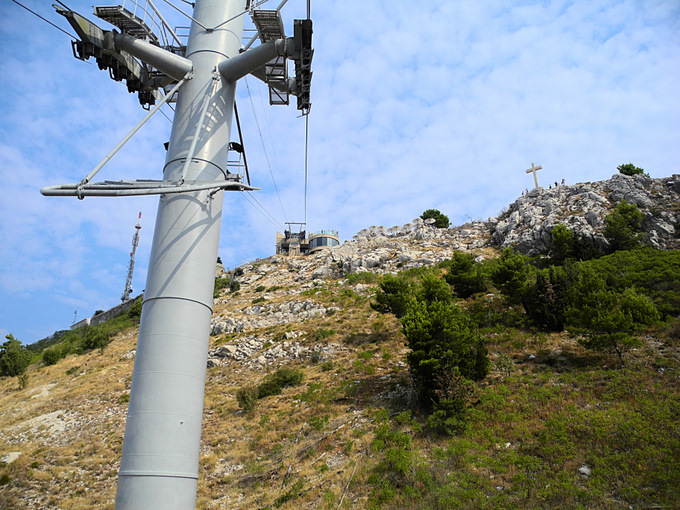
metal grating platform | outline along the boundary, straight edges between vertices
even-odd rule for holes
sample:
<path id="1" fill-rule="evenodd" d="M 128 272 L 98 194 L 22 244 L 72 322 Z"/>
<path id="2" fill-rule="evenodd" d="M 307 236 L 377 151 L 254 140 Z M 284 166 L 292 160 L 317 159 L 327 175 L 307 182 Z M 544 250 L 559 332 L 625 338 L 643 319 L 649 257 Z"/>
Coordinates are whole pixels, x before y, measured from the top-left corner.
<path id="1" fill-rule="evenodd" d="M 283 38 L 285 37 L 285 32 L 283 22 L 279 11 L 273 10 L 255 10 L 252 14 L 252 20 L 260 35 L 260 38 L 263 43 L 273 40 Z"/>
<path id="2" fill-rule="evenodd" d="M 138 17 L 128 10 L 121 6 L 94 6 L 94 13 L 98 18 L 102 19 L 119 28 L 125 33 L 138 38 L 146 40 L 153 43 L 158 43 L 158 38 L 146 24 Z"/>

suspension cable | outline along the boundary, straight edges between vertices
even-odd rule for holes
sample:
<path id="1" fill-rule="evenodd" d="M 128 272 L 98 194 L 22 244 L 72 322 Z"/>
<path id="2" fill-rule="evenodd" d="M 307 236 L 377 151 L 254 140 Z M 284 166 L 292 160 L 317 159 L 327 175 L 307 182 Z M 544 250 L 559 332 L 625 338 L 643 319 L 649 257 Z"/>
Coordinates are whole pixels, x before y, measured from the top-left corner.
<path id="1" fill-rule="evenodd" d="M 250 191 L 245 193 L 239 193 L 239 195 L 244 197 L 250 204 L 253 207 L 269 221 L 274 224 L 278 228 L 284 228 L 282 224 L 273 216 L 269 212 L 255 197 Z"/>
<path id="2" fill-rule="evenodd" d="M 75 36 L 72 35 L 58 26 L 37 13 L 19 2 L 19 1 L 15 0 L 11 0 L 16 4 L 25 9 L 39 18 L 60 31 L 67 35 L 70 39 L 75 39 Z"/>
<path id="3" fill-rule="evenodd" d="M 307 222 L 307 200 L 308 178 L 308 157 L 309 135 L 309 112 L 305 117 L 305 143 L 304 166 L 304 219 L 305 225 Z"/>
<path id="4" fill-rule="evenodd" d="M 254 116 L 255 121 L 258 131 L 265 156 L 274 187 L 285 219 L 287 222 L 287 217 L 286 213 L 273 172 L 270 160 L 267 152 L 259 122 L 257 117 L 253 100 L 252 94 L 249 87 L 247 76 L 244 80 L 247 88 L 250 101 Z"/>
<path id="5" fill-rule="evenodd" d="M 309 137 L 309 112 L 308 110 L 305 116 L 305 143 L 304 166 L 304 220 L 306 226 L 307 220 L 307 200 L 308 178 L 308 159 Z M 311 19 L 311 0 L 307 0 L 307 20 Z"/>

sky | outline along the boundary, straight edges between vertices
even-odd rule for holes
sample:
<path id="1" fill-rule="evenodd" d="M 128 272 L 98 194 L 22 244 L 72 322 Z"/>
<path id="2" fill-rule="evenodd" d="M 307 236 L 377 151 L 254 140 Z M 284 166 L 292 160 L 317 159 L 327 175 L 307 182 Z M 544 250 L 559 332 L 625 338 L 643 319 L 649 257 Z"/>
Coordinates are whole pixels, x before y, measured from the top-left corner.
<path id="1" fill-rule="evenodd" d="M 238 82 L 237 97 L 252 182 L 261 191 L 226 193 L 219 254 L 227 268 L 274 254 L 276 231 L 283 231 L 286 222 L 306 222 L 308 232 L 336 228 L 343 242 L 371 225 L 404 225 L 431 207 L 441 210 L 456 225 L 497 215 L 533 184 L 533 176 L 524 171 L 534 163 L 543 167 L 537 174 L 542 186 L 564 179 L 567 184 L 604 180 L 616 173 L 618 164 L 632 162 L 656 178 L 680 172 L 680 0 L 444 0 L 436 2 L 389 0 L 326 2 L 311 1 L 314 51 L 308 150 L 308 173 L 305 181 L 305 121 L 294 106 L 268 106 L 267 88 L 253 77 Z M 11 334 L 29 344 L 121 302 L 138 212 L 143 214 L 133 282 L 134 295 L 144 289 L 158 197 L 98 198 L 43 197 L 39 191 L 42 186 L 80 181 L 146 114 L 124 84 L 115 82 L 91 60 L 83 62 L 73 58 L 69 36 L 9 0 L 0 1 L 0 60 L 4 69 L 0 98 L 0 335 Z M 98 179 L 160 178 L 173 112 L 165 105 L 100 172 Z M 16 0 L 69 33 L 73 30 L 44 0 Z M 293 19 L 306 18 L 306 0 L 290 0 L 282 10 L 286 32 L 292 36 Z M 94 17 L 90 1 L 68 0 L 65 4 L 108 30 L 112 27 Z M 155 2 L 172 26 L 187 26 L 187 20 L 163 0 Z M 279 0 L 272 0 L 261 8 L 275 9 Z M 174 4 L 188 10 L 188 4 L 175 0 Z"/>

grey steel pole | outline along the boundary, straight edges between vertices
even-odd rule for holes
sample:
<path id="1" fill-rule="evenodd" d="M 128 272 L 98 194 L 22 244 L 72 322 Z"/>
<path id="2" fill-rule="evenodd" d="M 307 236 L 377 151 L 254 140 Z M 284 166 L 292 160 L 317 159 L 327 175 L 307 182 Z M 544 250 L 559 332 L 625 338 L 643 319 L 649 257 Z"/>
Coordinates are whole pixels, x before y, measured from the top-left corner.
<path id="1" fill-rule="evenodd" d="M 116 499 L 116 510 L 186 510 L 195 508 L 207 357 L 216 263 L 222 211 L 223 191 L 208 190 L 164 196 L 160 199 L 146 285 Z M 222 181 L 226 174 L 235 85 L 222 78 L 216 71 L 221 61 L 239 54 L 243 27 L 243 16 L 235 17 L 245 10 L 246 0 L 195 0 L 194 18 L 189 37 L 186 56 L 193 64 L 193 77 L 180 90 L 164 172 L 164 180 L 181 180 L 185 159 L 191 157 L 185 176 L 187 180 Z M 205 118 L 201 119 L 205 96 L 213 91 Z M 204 123 L 191 154 L 193 138 L 199 121 Z M 200 27 L 213 27 L 232 19 L 214 31 Z"/>

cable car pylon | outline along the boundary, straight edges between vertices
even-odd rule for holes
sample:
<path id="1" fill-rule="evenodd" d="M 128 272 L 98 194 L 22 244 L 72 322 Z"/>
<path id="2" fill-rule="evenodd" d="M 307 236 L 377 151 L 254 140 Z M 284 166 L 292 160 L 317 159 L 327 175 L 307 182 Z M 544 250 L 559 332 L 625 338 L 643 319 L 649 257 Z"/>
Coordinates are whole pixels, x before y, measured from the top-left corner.
<path id="1" fill-rule="evenodd" d="M 195 0 L 187 47 L 176 47 L 144 37 L 145 30 L 127 33 L 124 27 L 133 16 L 118 22 L 122 32 L 102 30 L 85 18 L 61 6 L 56 9 L 65 16 L 81 39 L 73 44 L 74 55 L 83 60 L 94 57 L 101 69 L 108 69 L 113 79 L 126 81 L 129 91 L 138 93 L 141 104 L 151 106 L 160 97 L 159 90 L 177 92 L 175 114 L 161 181 L 145 180 L 89 182 L 113 154 L 109 156 L 79 183 L 42 188 L 43 195 L 102 196 L 160 194 L 143 304 L 115 505 L 116 510 L 187 510 L 195 508 L 201 431 L 215 271 L 225 189 L 253 189 L 227 170 L 236 81 L 250 73 L 266 81 L 276 105 L 287 93 L 297 95 L 297 107 L 305 115 L 310 112 L 309 90 L 311 79 L 311 20 L 294 20 L 294 37 L 286 38 L 280 20 L 280 8 L 267 14 L 253 8 L 253 0 Z M 259 32 L 260 45 L 251 48 L 254 40 L 242 47 L 244 15 L 258 13 L 254 18 L 274 20 Z M 282 76 L 282 61 L 295 61 L 295 78 Z M 151 1 L 135 0 L 135 4 L 153 5 Z M 111 12 L 95 6 L 95 12 Z"/>

